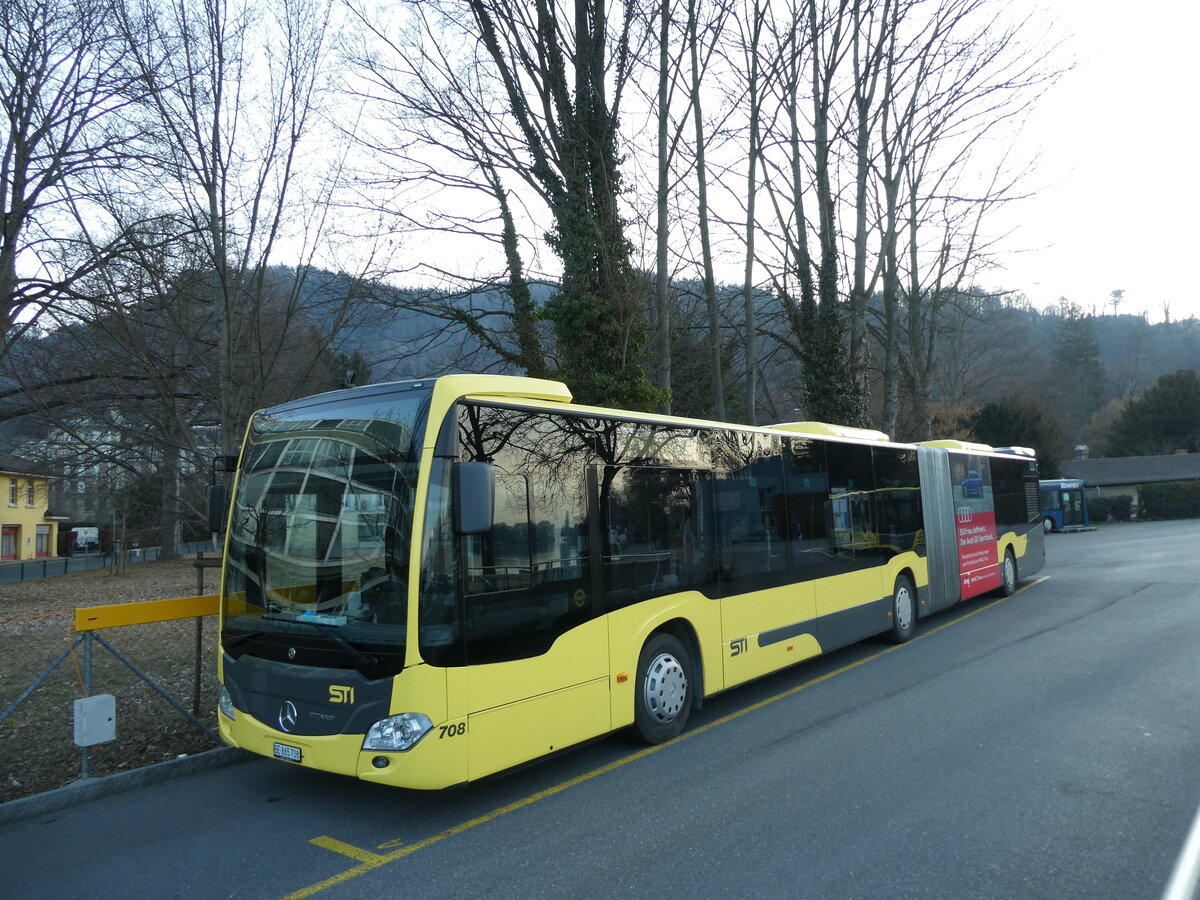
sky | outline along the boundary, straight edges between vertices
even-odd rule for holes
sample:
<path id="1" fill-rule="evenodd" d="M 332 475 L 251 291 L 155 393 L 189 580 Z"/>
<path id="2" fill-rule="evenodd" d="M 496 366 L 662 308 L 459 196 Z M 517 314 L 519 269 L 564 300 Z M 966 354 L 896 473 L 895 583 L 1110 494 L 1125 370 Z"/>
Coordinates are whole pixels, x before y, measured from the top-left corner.
<path id="1" fill-rule="evenodd" d="M 1011 232 L 998 259 L 1004 268 L 989 274 L 990 286 L 1020 290 L 1040 308 L 1065 297 L 1087 310 L 1112 313 L 1112 291 L 1124 290 L 1119 313 L 1145 313 L 1151 322 L 1163 321 L 1165 303 L 1172 321 L 1200 315 L 1200 292 L 1195 263 L 1200 247 L 1200 68 L 1194 47 L 1200 27 L 1200 5 L 1184 0 L 1144 0 L 1138 4 L 1091 0 L 1044 0 L 1066 37 L 1062 59 L 1076 64 L 1037 106 L 1022 137 L 1040 152 L 1036 195 L 1005 210 L 1005 229 Z"/>

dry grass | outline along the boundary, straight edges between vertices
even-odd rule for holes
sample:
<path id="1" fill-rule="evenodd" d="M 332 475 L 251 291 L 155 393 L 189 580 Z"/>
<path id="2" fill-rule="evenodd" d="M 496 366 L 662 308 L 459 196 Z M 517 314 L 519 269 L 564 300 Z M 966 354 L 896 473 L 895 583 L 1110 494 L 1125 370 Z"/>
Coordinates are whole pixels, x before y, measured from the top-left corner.
<path id="1" fill-rule="evenodd" d="M 198 574 L 190 561 L 135 564 L 127 573 L 111 574 L 106 570 L 0 586 L 0 712 L 7 708 L 75 638 L 72 612 L 79 607 L 196 595 Z M 0 727 L 0 802 L 66 785 L 80 777 L 81 750 L 73 744 L 73 700 L 83 696 L 83 648 L 81 644 Z M 96 642 L 93 654 L 91 694 L 111 693 L 117 698 L 116 741 L 91 747 L 92 775 L 110 774 L 213 748 L 213 741 Z M 97 633 L 190 711 L 193 707 L 196 654 L 196 619 L 107 629 Z M 204 619 L 201 660 L 200 719 L 215 732 L 216 679 L 215 674 L 216 620 Z M 217 573 L 212 568 L 205 572 L 204 594 L 216 592 Z"/>

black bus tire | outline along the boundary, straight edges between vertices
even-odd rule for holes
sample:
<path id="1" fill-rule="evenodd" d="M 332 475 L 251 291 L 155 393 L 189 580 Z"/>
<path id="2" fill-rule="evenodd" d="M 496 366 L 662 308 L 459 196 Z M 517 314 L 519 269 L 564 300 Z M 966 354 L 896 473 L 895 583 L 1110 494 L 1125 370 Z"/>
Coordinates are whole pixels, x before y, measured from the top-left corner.
<path id="1" fill-rule="evenodd" d="M 897 578 L 894 588 L 892 601 L 890 639 L 897 644 L 910 640 L 914 634 L 918 612 L 916 592 L 911 580 L 907 575 L 901 574 Z"/>
<path id="2" fill-rule="evenodd" d="M 1055 525 L 1054 519 L 1049 516 L 1045 516 L 1043 522 L 1043 527 L 1044 533 L 1050 533 L 1054 531 Z"/>
<path id="3" fill-rule="evenodd" d="M 1017 572 L 1017 565 L 1012 549 L 1008 548 L 1005 552 L 1004 559 L 1001 566 L 1002 585 L 1000 589 L 1004 596 L 1011 596 L 1015 593 L 1018 581 Z"/>
<path id="4" fill-rule="evenodd" d="M 652 635 L 643 648 L 639 657 L 635 690 L 635 729 L 639 737 L 648 744 L 659 744 L 678 736 L 685 727 L 692 703 L 693 680 L 690 659 L 684 645 L 673 635 L 663 632 Z"/>

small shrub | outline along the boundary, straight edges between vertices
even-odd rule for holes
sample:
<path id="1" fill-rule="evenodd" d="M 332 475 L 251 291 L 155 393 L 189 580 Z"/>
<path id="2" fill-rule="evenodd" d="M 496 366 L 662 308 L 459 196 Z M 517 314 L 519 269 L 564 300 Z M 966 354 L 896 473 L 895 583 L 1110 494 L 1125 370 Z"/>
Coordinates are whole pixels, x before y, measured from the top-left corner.
<path id="1" fill-rule="evenodd" d="M 1145 485 L 1141 491 L 1141 508 L 1138 518 L 1169 519 L 1192 518 L 1200 517 L 1200 481 L 1188 482 L 1160 483 Z"/>
<path id="2" fill-rule="evenodd" d="M 1102 523 L 1110 520 L 1119 522 L 1128 520 L 1133 502 L 1133 497 L 1129 495 L 1114 495 L 1112 496 L 1089 497 L 1087 501 L 1088 505 L 1089 520 L 1093 523 Z"/>

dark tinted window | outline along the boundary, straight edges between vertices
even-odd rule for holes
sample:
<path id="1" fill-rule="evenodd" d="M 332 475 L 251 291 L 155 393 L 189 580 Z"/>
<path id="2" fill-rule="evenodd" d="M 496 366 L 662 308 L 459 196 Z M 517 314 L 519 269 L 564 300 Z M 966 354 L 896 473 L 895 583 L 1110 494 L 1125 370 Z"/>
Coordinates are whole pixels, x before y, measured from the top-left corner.
<path id="1" fill-rule="evenodd" d="M 735 432 L 713 432 L 710 436 L 714 472 L 713 495 L 718 543 L 718 561 L 722 594 L 727 595 L 756 590 L 787 583 L 792 579 L 789 570 L 784 468 L 782 440 L 777 437 Z"/>
<path id="2" fill-rule="evenodd" d="M 776 515 L 789 545 L 789 553 L 795 580 L 809 580 L 830 573 L 832 542 L 829 519 L 829 481 L 826 469 L 826 444 L 820 440 L 790 439 L 784 441 L 784 489 L 777 503 Z"/>
<path id="3" fill-rule="evenodd" d="M 609 608 L 618 608 L 644 599 L 689 588 L 709 588 L 715 572 L 713 529 L 711 522 L 711 482 L 706 474 L 687 469 L 647 467 L 607 467 L 597 473 L 602 545 L 603 587 Z"/>
<path id="4" fill-rule="evenodd" d="M 875 515 L 873 492 L 875 488 L 871 446 L 829 443 L 827 447 L 827 461 L 830 493 L 828 519 L 836 572 L 848 571 L 878 564 L 879 559 L 878 526 Z"/>
<path id="5" fill-rule="evenodd" d="M 496 520 L 490 533 L 463 539 L 466 557 L 463 615 L 467 663 L 475 664 L 523 658 L 546 652 L 557 637 L 594 614 L 588 562 L 588 533 L 585 474 L 595 443 L 593 431 L 582 420 L 536 412 L 464 404 L 460 420 L 460 443 L 464 459 L 490 461 L 496 466 Z"/>
<path id="6" fill-rule="evenodd" d="M 1008 529 L 1021 529 L 1030 522 L 1038 519 L 1038 511 L 1036 507 L 1031 511 L 1029 505 L 1027 482 L 1032 481 L 1036 493 L 1036 476 L 1030 474 L 1032 463 L 1029 459 L 1015 458 L 1011 459 L 990 459 L 994 505 L 998 530 L 1002 531 Z"/>
<path id="7" fill-rule="evenodd" d="M 466 576 L 465 591 L 467 595 L 528 588 L 531 583 L 532 558 L 528 479 L 524 475 L 498 471 L 495 478 L 495 509 L 492 529 L 486 534 L 469 536 L 465 539 L 466 553 Z"/>
<path id="8" fill-rule="evenodd" d="M 879 447 L 873 449 L 876 509 L 880 550 L 886 555 L 913 550 L 924 556 L 925 548 L 917 458 L 915 451 Z"/>
<path id="9" fill-rule="evenodd" d="M 451 483 L 451 460 L 435 458 L 432 462 L 430 481 L 423 532 L 419 610 L 419 645 L 422 658 L 430 664 L 442 666 L 463 665 L 465 661 L 465 649 L 462 632 L 460 563 L 459 542 L 453 526 Z"/>

